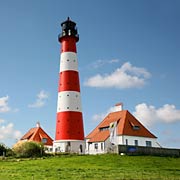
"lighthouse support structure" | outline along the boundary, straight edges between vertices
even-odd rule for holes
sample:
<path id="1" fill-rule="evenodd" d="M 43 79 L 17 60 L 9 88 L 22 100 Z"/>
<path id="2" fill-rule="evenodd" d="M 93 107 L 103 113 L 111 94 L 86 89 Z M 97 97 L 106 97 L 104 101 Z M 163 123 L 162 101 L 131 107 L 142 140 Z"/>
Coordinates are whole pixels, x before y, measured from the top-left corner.
<path id="1" fill-rule="evenodd" d="M 61 23 L 62 31 L 58 38 L 61 45 L 60 69 L 59 76 L 58 95 L 57 108 L 56 129 L 55 140 L 53 144 L 53 152 L 57 152 L 84 153 L 85 147 L 83 121 L 81 102 L 80 88 L 78 68 L 77 53 L 76 48 L 76 44 L 79 40 L 79 36 L 76 27 L 76 23 L 72 21 L 68 18 L 67 20 Z"/>

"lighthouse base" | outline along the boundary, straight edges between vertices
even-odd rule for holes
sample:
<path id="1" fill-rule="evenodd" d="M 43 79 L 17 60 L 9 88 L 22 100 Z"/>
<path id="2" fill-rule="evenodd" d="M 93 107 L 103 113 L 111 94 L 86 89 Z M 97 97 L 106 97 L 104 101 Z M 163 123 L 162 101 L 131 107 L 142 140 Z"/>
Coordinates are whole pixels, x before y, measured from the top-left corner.
<path id="1" fill-rule="evenodd" d="M 64 152 L 73 153 L 84 154 L 85 152 L 85 141 L 83 140 L 57 140 L 53 142 L 53 152 L 57 153 Z"/>

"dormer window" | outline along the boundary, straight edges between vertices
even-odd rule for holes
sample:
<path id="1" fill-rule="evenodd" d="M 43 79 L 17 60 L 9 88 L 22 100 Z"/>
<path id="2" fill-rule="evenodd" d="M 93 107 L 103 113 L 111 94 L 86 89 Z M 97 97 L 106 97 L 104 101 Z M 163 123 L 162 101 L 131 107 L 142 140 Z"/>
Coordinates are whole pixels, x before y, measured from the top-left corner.
<path id="1" fill-rule="evenodd" d="M 139 130 L 140 128 L 140 126 L 136 124 L 134 124 L 134 123 L 129 121 L 130 125 L 131 125 L 133 130 Z"/>
<path id="2" fill-rule="evenodd" d="M 100 127 L 99 130 L 102 131 L 109 130 L 109 126 L 105 126 L 107 127 Z"/>
<path id="3" fill-rule="evenodd" d="M 134 125 L 133 128 L 133 130 L 139 130 L 140 128 L 140 126 L 136 125 Z"/>

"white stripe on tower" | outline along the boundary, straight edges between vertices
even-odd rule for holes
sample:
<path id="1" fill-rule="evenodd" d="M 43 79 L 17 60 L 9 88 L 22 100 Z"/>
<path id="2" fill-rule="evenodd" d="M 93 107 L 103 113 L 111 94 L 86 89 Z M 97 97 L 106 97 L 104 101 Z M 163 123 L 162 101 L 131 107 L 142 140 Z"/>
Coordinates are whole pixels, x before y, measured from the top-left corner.
<path id="1" fill-rule="evenodd" d="M 60 67 L 60 72 L 66 71 L 69 70 L 77 71 L 78 73 L 78 65 L 77 58 L 77 54 L 73 52 L 63 52 L 62 54 L 61 52 Z"/>
<path id="2" fill-rule="evenodd" d="M 80 93 L 75 91 L 63 91 L 58 93 L 58 101 L 57 112 L 70 111 L 82 112 L 81 101 Z"/>

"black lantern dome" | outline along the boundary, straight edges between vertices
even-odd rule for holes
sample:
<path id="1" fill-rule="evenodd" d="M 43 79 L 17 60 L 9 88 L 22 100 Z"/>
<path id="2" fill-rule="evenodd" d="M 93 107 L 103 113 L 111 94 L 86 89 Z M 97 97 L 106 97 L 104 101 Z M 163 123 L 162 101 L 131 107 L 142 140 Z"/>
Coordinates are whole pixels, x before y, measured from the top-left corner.
<path id="1" fill-rule="evenodd" d="M 63 40 L 61 39 L 67 36 L 72 36 L 76 38 L 76 42 L 80 41 L 79 40 L 79 35 L 76 27 L 76 23 L 70 20 L 69 16 L 67 19 L 67 20 L 61 23 L 62 31 L 61 35 L 60 33 L 58 37 L 59 42 L 60 42 Z"/>

